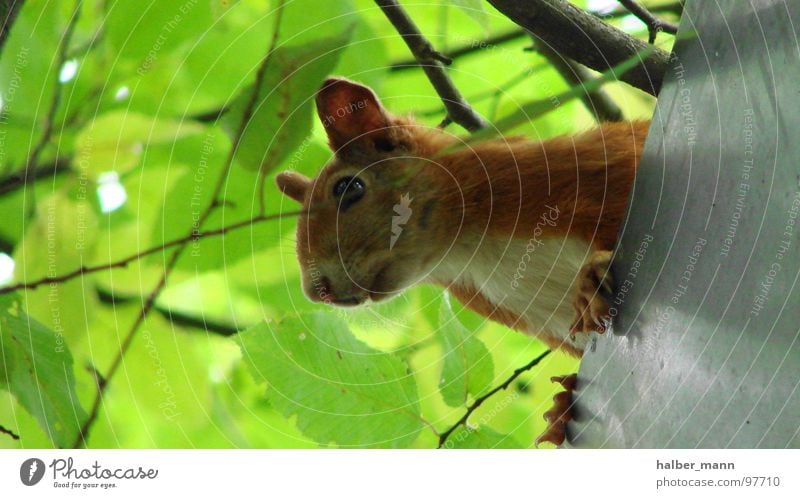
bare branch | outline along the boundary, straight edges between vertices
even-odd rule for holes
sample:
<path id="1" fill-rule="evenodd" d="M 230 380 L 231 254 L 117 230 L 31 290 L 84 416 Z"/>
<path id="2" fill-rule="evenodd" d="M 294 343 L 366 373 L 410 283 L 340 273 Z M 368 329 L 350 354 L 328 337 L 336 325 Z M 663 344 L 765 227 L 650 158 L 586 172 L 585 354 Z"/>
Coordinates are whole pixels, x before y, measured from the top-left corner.
<path id="1" fill-rule="evenodd" d="M 27 184 L 29 178 L 34 178 L 33 172 L 41 154 L 49 141 L 52 134 L 55 116 L 61 100 L 61 87 L 58 80 L 60 68 L 64 65 L 68 57 L 68 49 L 76 26 L 81 14 L 82 0 L 76 0 L 72 14 L 64 33 L 59 43 L 55 69 L 56 79 L 54 83 L 52 99 L 46 113 L 42 127 L 43 129 L 41 137 L 27 159 L 22 183 Z M 25 194 L 28 196 L 26 212 L 27 216 L 32 216 L 35 211 L 35 190 L 31 189 Z"/>
<path id="2" fill-rule="evenodd" d="M 643 52 L 649 45 L 643 41 L 630 36 L 564 0 L 488 0 L 495 8 L 559 53 L 596 71 L 604 71 Z M 641 61 L 639 66 L 623 74 L 619 79 L 653 95 L 657 95 L 668 64 L 669 55 L 662 50 L 656 49 Z"/>
<path id="3" fill-rule="evenodd" d="M 9 436 L 13 439 L 15 440 L 19 440 L 20 436 L 8 429 L 1 425 L 0 426 L 0 432 Z"/>
<path id="4" fill-rule="evenodd" d="M 59 158 L 49 164 L 34 167 L 29 173 L 28 182 L 50 177 L 70 171 L 69 163 L 67 159 L 63 158 Z M 22 170 L 11 174 L 0 179 L 0 196 L 18 189 L 26 185 L 26 171 Z"/>
<path id="5" fill-rule="evenodd" d="M 396 0 L 374 0 L 401 36 L 420 65 L 445 106 L 449 120 L 458 124 L 470 131 L 476 131 L 487 126 L 486 122 L 467 102 L 455 86 L 444 68 L 444 64 L 449 64 L 451 60 L 436 51 Z"/>
<path id="6" fill-rule="evenodd" d="M 201 330 L 207 333 L 209 332 L 223 336 L 230 336 L 239 332 L 241 328 L 233 324 L 212 320 L 204 316 L 198 316 L 185 312 L 176 310 L 164 305 L 159 305 L 158 303 L 154 305 L 153 311 L 158 313 L 175 326 Z M 129 304 L 141 299 L 140 295 L 121 295 L 110 290 L 102 289 L 96 286 L 95 290 L 101 302 L 117 305 L 122 304 Z"/>
<path id="7" fill-rule="evenodd" d="M 628 11 L 642 21 L 647 26 L 649 34 L 649 43 L 654 43 L 656 39 L 657 34 L 662 31 L 675 35 L 678 28 L 676 25 L 663 20 L 657 17 L 646 8 L 634 0 L 618 0 Z"/>
<path id="8" fill-rule="evenodd" d="M 504 44 L 527 37 L 529 34 L 525 29 L 516 29 L 490 36 L 481 40 L 476 40 L 457 46 L 457 47 L 447 51 L 447 57 L 453 60 L 486 49 L 492 49 Z M 652 7 L 648 10 L 653 14 L 668 13 L 679 15 L 682 11 L 682 6 L 680 2 L 665 4 Z M 601 14 L 596 12 L 590 12 L 590 14 L 600 19 L 615 19 L 632 14 L 629 10 L 624 8 L 618 8 L 609 12 Z M 408 59 L 390 64 L 390 71 L 394 72 L 417 68 L 420 65 L 416 59 Z M 211 117 L 215 116 L 210 114 Z"/>
<path id="9" fill-rule="evenodd" d="M 477 51 L 486 48 L 495 47 L 524 37 L 527 33 L 524 30 L 516 29 L 492 36 L 463 45 L 448 51 L 448 57 L 451 61 L 457 58 Z M 417 59 L 408 59 L 390 65 L 390 71 L 400 71 L 419 67 L 420 63 Z"/>
<path id="10" fill-rule="evenodd" d="M 85 444 L 91 427 L 97 418 L 106 388 L 119 367 L 137 332 L 152 309 L 156 300 L 165 287 L 169 276 L 173 270 L 187 243 L 192 238 L 194 229 L 187 234 L 183 243 L 179 244 L 166 263 L 161 278 L 144 302 L 138 315 L 122 342 L 102 383 L 98 383 L 98 390 L 86 420 L 82 425 L 74 443 L 73 448 L 79 448 Z M 202 226 L 209 217 L 221 203 L 219 197 L 223 190 L 241 139 L 258 101 L 258 94 L 270 62 L 277 46 L 278 38 L 285 0 L 280 0 L 275 11 L 276 15 L 272 39 L 256 73 L 255 83 L 249 100 L 244 109 L 221 174 L 211 196 L 212 200 L 199 217 L 196 226 Z"/>
<path id="11" fill-rule="evenodd" d="M 75 278 L 98 272 L 106 271 L 117 268 L 124 268 L 133 262 L 155 253 L 163 252 L 170 248 L 184 245 L 192 241 L 214 236 L 224 235 L 228 232 L 253 225 L 257 223 L 273 220 L 280 218 L 305 214 L 304 210 L 286 213 L 267 215 L 261 215 L 216 229 L 190 234 L 181 238 L 144 250 L 116 261 L 80 267 L 64 274 L 45 277 L 27 282 L 23 282 L 0 288 L 0 295 L 24 289 L 35 289 L 41 285 L 66 282 Z"/>
<path id="12" fill-rule="evenodd" d="M 464 415 L 454 424 L 445 431 L 439 434 L 439 438 L 438 447 L 441 448 L 446 444 L 447 440 L 450 436 L 458 427 L 466 424 L 470 415 L 476 410 L 489 398 L 498 392 L 505 389 L 517 378 L 523 373 L 531 369 L 537 365 L 552 352 L 548 349 L 532 360 L 527 364 L 517 369 L 502 383 L 483 395 L 477 398 L 467 409 Z"/>
<path id="13" fill-rule="evenodd" d="M 591 80 L 593 76 L 586 68 L 570 60 L 563 57 L 544 43 L 534 39 L 535 49 L 553 66 L 570 86 L 582 86 L 587 81 Z M 587 109 L 595 118 L 596 122 L 623 121 L 622 111 L 603 88 L 584 93 L 580 98 Z"/>

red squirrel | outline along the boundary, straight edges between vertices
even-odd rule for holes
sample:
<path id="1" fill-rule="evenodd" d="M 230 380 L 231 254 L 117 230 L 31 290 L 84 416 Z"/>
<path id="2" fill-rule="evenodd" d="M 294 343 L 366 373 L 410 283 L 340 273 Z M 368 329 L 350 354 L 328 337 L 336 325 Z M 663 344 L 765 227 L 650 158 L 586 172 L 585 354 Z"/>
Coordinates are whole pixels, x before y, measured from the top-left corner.
<path id="1" fill-rule="evenodd" d="M 305 215 L 298 220 L 296 245 L 305 294 L 314 301 L 350 306 L 385 300 L 420 282 L 437 283 L 475 312 L 524 333 L 534 335 L 552 347 L 580 357 L 592 330 L 603 333 L 608 316 L 612 282 L 609 267 L 649 122 L 608 123 L 574 136 L 562 136 L 539 142 L 522 137 L 500 138 L 469 145 L 441 129 L 422 126 L 409 117 L 390 115 L 370 88 L 339 77 L 326 80 L 316 95 L 316 107 L 335 155 L 314 180 L 294 172 L 281 172 L 276 179 L 281 192 L 303 205 Z M 549 429 L 536 440 L 563 443 L 575 375 L 553 378 L 567 389 L 555 397 L 556 406 L 545 414 Z"/>

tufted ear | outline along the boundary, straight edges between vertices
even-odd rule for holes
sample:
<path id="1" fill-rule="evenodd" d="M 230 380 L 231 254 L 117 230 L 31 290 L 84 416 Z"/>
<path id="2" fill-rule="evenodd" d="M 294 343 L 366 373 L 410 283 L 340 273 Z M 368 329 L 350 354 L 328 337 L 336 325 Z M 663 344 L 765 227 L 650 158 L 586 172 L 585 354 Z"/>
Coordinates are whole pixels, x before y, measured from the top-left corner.
<path id="1" fill-rule="evenodd" d="M 397 145 L 391 126 L 391 119 L 389 113 L 383 107 L 375 94 L 370 88 L 342 78 L 329 78 L 323 84 L 316 96 L 316 102 L 318 114 L 326 130 L 331 148 L 337 155 L 347 156 L 391 152 Z"/>
<path id="2" fill-rule="evenodd" d="M 280 190 L 286 195 L 299 203 L 304 203 L 305 195 L 312 181 L 307 177 L 301 174 L 289 171 L 280 172 L 276 177 L 276 182 Z"/>

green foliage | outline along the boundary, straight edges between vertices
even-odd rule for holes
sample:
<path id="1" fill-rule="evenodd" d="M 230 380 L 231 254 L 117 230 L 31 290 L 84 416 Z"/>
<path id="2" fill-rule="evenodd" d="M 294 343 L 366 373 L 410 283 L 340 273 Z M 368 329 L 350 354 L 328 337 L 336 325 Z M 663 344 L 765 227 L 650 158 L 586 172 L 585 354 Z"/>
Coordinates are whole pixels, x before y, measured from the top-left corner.
<path id="1" fill-rule="evenodd" d="M 0 286 L 7 285 L 7 255 L 14 259 L 13 282 L 63 275 L 84 266 L 103 265 L 156 247 L 152 254 L 106 270 L 0 297 L 0 424 L 22 436 L 18 443 L 0 434 L 0 447 L 71 446 L 97 390 L 94 375 L 83 366 L 92 365 L 105 375 L 121 348 L 128 346 L 120 369 L 111 380 L 87 445 L 91 447 L 437 447 L 439 437 L 463 416 L 468 406 L 544 350 L 543 344 L 473 314 L 432 286 L 416 286 L 390 302 L 347 312 L 329 309 L 304 298 L 295 251 L 295 218 L 248 224 L 257 215 L 290 212 L 299 206 L 278 193 L 272 174 L 288 168 L 312 177 L 332 155 L 314 111 L 314 93 L 327 75 L 340 75 L 371 85 L 392 113 L 414 113 L 426 126 L 441 123 L 445 110 L 421 69 L 395 70 L 392 64 L 410 59 L 407 46 L 373 1 L 259 0 L 84 1 L 71 39 L 63 38 L 77 3 L 28 0 L 21 9 L 0 55 Z M 446 53 L 463 46 L 475 49 L 454 61 L 448 73 L 471 104 L 505 132 L 541 137 L 587 128 L 592 119 L 563 80 L 538 54 L 525 51 L 527 38 L 478 49 L 484 38 L 515 29 L 515 25 L 479 0 L 436 0 L 405 7 L 436 48 Z M 552 354 L 547 361 L 483 402 L 448 438 L 445 448 L 528 447 L 544 425 L 540 417 L 555 389 L 548 377 L 575 370 L 575 360 Z M 189 240 L 149 314 L 128 345 L 125 340 L 145 301 L 165 273 L 164 265 L 176 247 L 160 250 L 162 244 L 239 223 L 243 226 L 220 235 Z M 649 115 L 653 100 L 608 79 L 602 82 L 630 118 Z M 32 168 L 49 171 L 23 186 L 18 181 L 47 128 L 51 131 Z M 108 172 L 115 172 L 120 184 L 107 186 Z M 60 99 L 46 127 L 56 90 Z M 255 80 L 266 57 L 266 67 L 257 89 Z M 212 212 L 201 226 L 198 217 L 210 207 Z M 63 61 L 57 52 L 63 39 L 67 46 Z M 247 117 L 241 138 L 236 135 L 243 117 Z M 120 206 L 109 206 L 109 191 Z"/>
<path id="2" fill-rule="evenodd" d="M 10 294 L 0 296 L 0 370 L 4 378 L 0 384 L 14 395 L 22 406 L 35 418 L 57 446 L 66 447 L 72 444 L 86 415 L 77 399 L 72 356 L 64 343 L 64 339 L 28 316 L 23 310 L 18 296 Z"/>
<path id="3" fill-rule="evenodd" d="M 417 389 L 407 365 L 393 355 L 375 350 L 355 338 L 344 323 L 328 314 L 318 312 L 284 320 L 276 325 L 262 324 L 240 335 L 243 355 L 255 377 L 268 382 L 267 396 L 273 405 L 287 417 L 297 416 L 297 423 L 302 432 L 321 444 L 333 443 L 343 446 L 406 447 L 412 443 L 425 426 L 421 418 Z"/>
<path id="4" fill-rule="evenodd" d="M 450 406 L 460 406 L 465 404 L 468 394 L 477 397 L 490 389 L 494 374 L 494 367 L 491 355 L 483 343 L 460 323 L 453 311 L 448 297 L 442 301 L 440 316 L 439 337 L 442 342 L 444 361 L 440 383 L 440 391 L 446 404 Z"/>
<path id="5" fill-rule="evenodd" d="M 237 146 L 236 160 L 246 168 L 268 170 L 279 164 L 295 149 L 299 146 L 310 132 L 312 127 L 311 109 L 313 102 L 312 96 L 335 65 L 342 48 L 347 45 L 350 37 L 348 30 L 337 36 L 318 39 L 301 45 L 278 48 L 269 57 L 269 64 L 254 98 L 252 88 L 246 89 L 233 103 L 222 124 L 234 138 L 238 136 L 243 119 L 246 124 Z M 244 113 L 251 108 L 256 110 L 251 114 Z"/>
<path id="6" fill-rule="evenodd" d="M 143 114 L 121 110 L 108 112 L 99 116 L 90 124 L 79 132 L 75 140 L 76 155 L 83 159 L 79 165 L 82 173 L 95 180 L 103 173 L 113 171 L 122 175 L 136 167 L 146 147 L 164 143 L 171 144 L 182 138 L 201 133 L 205 128 L 197 123 L 172 119 L 162 119 Z"/>

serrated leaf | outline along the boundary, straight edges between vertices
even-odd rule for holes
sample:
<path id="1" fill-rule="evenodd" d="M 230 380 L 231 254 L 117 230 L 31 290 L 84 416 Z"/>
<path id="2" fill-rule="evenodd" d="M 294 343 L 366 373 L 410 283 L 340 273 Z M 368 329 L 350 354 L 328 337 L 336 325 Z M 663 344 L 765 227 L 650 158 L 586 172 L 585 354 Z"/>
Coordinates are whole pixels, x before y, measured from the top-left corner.
<path id="1" fill-rule="evenodd" d="M 104 172 L 114 171 L 121 175 L 135 167 L 148 144 L 167 143 L 195 134 L 202 133 L 206 128 L 199 123 L 169 119 L 161 119 L 138 113 L 123 111 L 112 111 L 99 116 L 82 130 L 76 138 L 76 157 L 80 158 L 78 164 L 83 173 L 94 179 Z"/>
<path id="2" fill-rule="evenodd" d="M 487 426 L 482 426 L 475 428 L 461 426 L 449 436 L 443 447 L 447 449 L 517 449 L 521 447 L 510 435 L 500 433 Z"/>
<path id="3" fill-rule="evenodd" d="M 478 24 L 486 31 L 488 32 L 489 28 L 489 18 L 483 4 L 483 0 L 451 0 L 455 5 Z"/>
<path id="4" fill-rule="evenodd" d="M 439 389 L 446 404 L 453 407 L 465 405 L 468 393 L 476 397 L 490 388 L 494 373 L 494 367 L 491 355 L 481 340 L 463 326 L 454 313 L 448 296 L 442 300 L 439 318 L 439 327 L 438 334 L 442 342 L 443 356 L 443 366 L 440 378 Z"/>
<path id="5" fill-rule="evenodd" d="M 29 413 L 34 416 L 44 430 L 58 447 L 67 447 L 72 443 L 87 415 L 77 399 L 72 356 L 61 337 L 27 315 L 22 308 L 17 295 L 0 295 L 0 367 L 7 374 L 6 387 Z"/>
<path id="6" fill-rule="evenodd" d="M 314 95 L 336 64 L 342 49 L 347 46 L 350 36 L 350 29 L 336 36 L 319 39 L 300 46 L 285 46 L 276 49 L 272 54 L 260 85 L 253 109 L 238 143 L 236 159 L 244 168 L 256 170 L 261 168 L 268 170 L 276 166 L 290 155 L 312 131 L 312 110 Z M 244 114 L 252 98 L 253 89 L 252 85 L 243 90 L 233 103 L 223 119 L 222 125 L 234 140 Z"/>
<path id="7" fill-rule="evenodd" d="M 285 319 L 278 324 L 261 324 L 239 335 L 244 358 L 256 380 L 268 382 L 267 396 L 272 405 L 286 417 L 297 416 L 297 427 L 307 436 L 321 444 L 334 444 L 350 447 L 408 447 L 426 426 L 420 415 L 420 408 L 415 379 L 409 374 L 407 364 L 393 355 L 373 349 L 354 337 L 344 322 L 329 313 L 318 312 Z"/>

